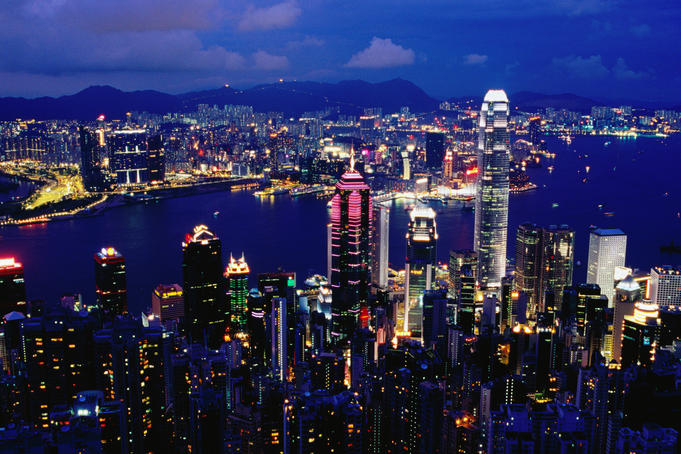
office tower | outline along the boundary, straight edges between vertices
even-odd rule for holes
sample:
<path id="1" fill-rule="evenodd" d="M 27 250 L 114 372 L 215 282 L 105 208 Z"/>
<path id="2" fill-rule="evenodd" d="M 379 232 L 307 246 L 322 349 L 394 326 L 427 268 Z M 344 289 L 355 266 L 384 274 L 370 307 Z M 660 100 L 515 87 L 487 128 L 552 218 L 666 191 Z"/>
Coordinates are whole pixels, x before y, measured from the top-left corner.
<path id="1" fill-rule="evenodd" d="M 410 160 L 408 151 L 405 150 L 401 152 L 401 154 L 403 171 L 402 174 L 402 179 L 405 180 L 410 180 L 411 178 Z"/>
<path id="2" fill-rule="evenodd" d="M 296 272 L 274 272 L 272 273 L 262 273 L 258 274 L 258 289 L 263 299 L 262 306 L 267 314 L 271 313 L 274 298 L 282 298 L 286 300 L 286 305 L 287 321 L 286 326 L 288 331 L 287 335 L 287 339 L 291 340 L 295 339 L 297 302 L 296 287 Z M 295 350 L 293 341 L 287 344 L 287 354 L 286 359 L 291 360 L 294 356 Z"/>
<path id="3" fill-rule="evenodd" d="M 2 315 L 15 311 L 27 314 L 27 306 L 23 266 L 12 257 L 0 259 L 0 310 Z"/>
<path id="4" fill-rule="evenodd" d="M 527 293 L 528 298 L 528 305 L 532 314 L 539 310 L 540 303 L 542 282 L 543 262 L 543 229 L 535 224 L 522 224 L 518 226 L 516 237 L 516 258 L 514 282 L 516 291 Z"/>
<path id="5" fill-rule="evenodd" d="M 386 288 L 388 284 L 389 250 L 389 230 L 390 210 L 388 206 L 380 204 L 374 206 L 373 213 L 373 232 L 374 236 L 371 244 L 372 248 L 372 261 L 371 276 L 372 284 L 380 288 Z"/>
<path id="6" fill-rule="evenodd" d="M 417 207 L 411 211 L 408 231 L 406 235 L 407 243 L 405 270 L 405 276 L 404 331 L 411 331 L 418 337 L 421 332 L 422 300 L 424 291 L 430 290 L 435 279 L 437 232 L 434 209 Z"/>
<path id="7" fill-rule="evenodd" d="M 542 282 L 540 294 L 541 310 L 554 312 L 560 309 L 562 302 L 562 295 L 564 287 L 572 286 L 574 257 L 574 240 L 575 232 L 566 225 L 555 226 L 555 224 L 543 229 L 543 255 Z"/>
<path id="8" fill-rule="evenodd" d="M 94 255 L 96 293 L 97 297 L 97 304 L 104 313 L 107 319 L 112 319 L 117 316 L 128 312 L 127 297 L 126 274 L 125 260 L 122 254 L 112 247 L 102 249 Z"/>
<path id="9" fill-rule="evenodd" d="M 571 303 L 574 299 L 575 313 L 575 324 L 578 334 L 586 337 L 588 324 L 591 322 L 604 321 L 605 319 L 603 314 L 608 306 L 608 301 L 605 295 L 600 294 L 600 288 L 594 284 L 581 284 L 575 289 L 570 288 L 569 295 Z"/>
<path id="10" fill-rule="evenodd" d="M 460 293 L 461 289 L 461 280 L 460 282 L 461 269 L 464 265 L 468 265 L 474 272 L 477 268 L 477 253 L 472 250 L 451 250 L 449 256 L 449 262 L 448 266 L 449 278 L 449 296 L 456 299 Z"/>
<path id="11" fill-rule="evenodd" d="M 332 393 L 337 393 L 344 389 L 345 369 L 345 363 L 342 357 L 333 353 L 324 352 L 312 357 L 310 383 L 312 390 L 326 390 Z"/>
<path id="12" fill-rule="evenodd" d="M 622 336 L 623 330 L 624 317 L 633 315 L 635 304 L 641 300 L 641 290 L 639 285 L 630 274 L 623 280 L 618 283 L 615 292 L 613 323 L 613 339 L 612 358 L 619 363 L 621 359 Z"/>
<path id="13" fill-rule="evenodd" d="M 563 288 L 572 284 L 574 248 L 574 232 L 566 226 L 550 226 L 546 228 L 540 227 L 534 224 L 523 224 L 518 227 L 516 238 L 515 289 L 527 294 L 530 313 L 549 311 L 553 312 L 560 307 Z"/>
<path id="14" fill-rule="evenodd" d="M 476 284 L 474 270 L 470 265 L 462 265 L 460 272 L 460 278 L 461 288 L 457 302 L 457 312 L 456 323 L 462 327 L 468 335 L 473 332 L 473 327 L 475 319 L 476 299 Z"/>
<path id="15" fill-rule="evenodd" d="M 179 320 L 184 317 L 185 312 L 184 305 L 183 288 L 178 284 L 159 284 L 154 290 L 152 294 L 152 313 L 163 322 L 171 320 Z"/>
<path id="16" fill-rule="evenodd" d="M 194 228 L 192 232 L 186 235 L 185 240 L 182 244 L 183 252 L 183 283 L 185 310 L 185 333 L 195 343 L 203 344 L 206 337 L 210 347 L 215 348 L 221 344 L 229 321 L 229 310 L 223 288 L 221 249 L 221 240 L 203 224 Z"/>
<path id="17" fill-rule="evenodd" d="M 287 377 L 287 352 L 288 348 L 287 337 L 287 302 L 286 298 L 276 297 L 272 299 L 272 307 L 270 319 L 271 335 L 271 352 L 272 372 L 275 378 L 280 381 L 286 381 Z"/>
<path id="18" fill-rule="evenodd" d="M 616 267 L 623 267 L 625 263 L 627 236 L 619 229 L 596 229 L 590 232 L 587 276 L 587 283 L 598 284 L 603 295 L 607 296 L 611 307 L 614 295 L 614 275 Z"/>
<path id="19" fill-rule="evenodd" d="M 426 132 L 426 166 L 431 169 L 438 169 L 442 166 L 445 155 L 445 134 L 438 132 Z"/>
<path id="20" fill-rule="evenodd" d="M 650 366 L 654 360 L 657 347 L 659 347 L 662 333 L 662 327 L 658 320 L 659 316 L 659 308 L 655 303 L 641 301 L 635 304 L 633 316 L 624 316 L 623 330 L 622 335 L 621 364 L 622 368 L 626 368 L 632 364 L 639 364 L 645 366 Z"/>
<path id="21" fill-rule="evenodd" d="M 89 191 L 96 191 L 101 190 L 104 182 L 100 166 L 98 153 L 99 145 L 96 135 L 87 128 L 83 126 L 79 126 L 79 141 L 81 152 L 81 163 L 80 170 L 83 186 Z"/>
<path id="22" fill-rule="evenodd" d="M 246 330 L 246 300 L 248 293 L 248 278 L 250 271 L 249 267 L 245 260 L 243 253 L 237 261 L 230 254 L 230 262 L 227 264 L 224 275 L 226 280 L 226 289 L 229 296 L 230 306 L 231 322 L 234 327 L 239 330 Z"/>
<path id="23" fill-rule="evenodd" d="M 149 181 L 152 183 L 162 183 L 165 179 L 165 152 L 161 135 L 154 135 L 149 137 L 147 141 L 148 155 L 148 163 Z"/>
<path id="24" fill-rule="evenodd" d="M 508 125 L 509 105 L 508 98 L 503 90 L 489 90 L 485 96 L 481 109 L 479 121 L 478 152 L 478 162 L 477 166 L 480 170 L 477 183 L 475 211 L 474 249 L 478 254 L 478 270 L 477 277 L 481 288 L 498 287 L 506 270 L 506 257 L 508 218 L 509 184 L 509 164 L 510 158 Z"/>
<path id="25" fill-rule="evenodd" d="M 660 306 L 671 306 L 669 305 L 681 306 L 681 266 L 671 266 L 667 265 L 652 268 L 650 276 L 650 298 L 652 302 Z"/>
<path id="26" fill-rule="evenodd" d="M 538 116 L 533 116 L 528 119 L 528 128 L 529 138 L 528 136 L 529 141 L 535 148 L 539 146 L 540 141 L 541 125 L 541 118 Z"/>
<path id="27" fill-rule="evenodd" d="M 267 338 L 267 329 L 266 325 L 268 310 L 265 299 L 259 292 L 254 290 L 250 292 L 247 298 L 247 308 L 246 312 L 247 318 L 247 329 L 249 336 L 249 357 L 250 363 L 255 370 L 266 367 L 271 352 L 266 348 Z"/>
<path id="28" fill-rule="evenodd" d="M 331 216 L 331 237 L 332 263 L 330 281 L 332 289 L 332 335 L 338 342 L 349 338 L 357 325 L 361 307 L 367 307 L 369 288 L 370 268 L 372 200 L 370 194 L 370 189 L 359 172 L 354 170 L 354 155 L 352 155 L 350 169 L 342 175 L 336 186 L 336 192 L 332 199 Z"/>
<path id="29" fill-rule="evenodd" d="M 437 351 L 440 358 L 446 358 L 446 347 L 448 330 L 446 317 L 447 303 L 447 298 L 444 290 L 426 290 L 423 295 L 422 330 L 422 343 L 424 347 Z"/>
<path id="30" fill-rule="evenodd" d="M 115 130 L 109 140 L 109 148 L 111 160 L 111 167 L 115 171 L 117 184 L 123 186 L 144 184 L 149 182 L 149 155 L 147 147 L 147 135 L 146 130 L 142 129 L 132 130 L 133 129 Z"/>

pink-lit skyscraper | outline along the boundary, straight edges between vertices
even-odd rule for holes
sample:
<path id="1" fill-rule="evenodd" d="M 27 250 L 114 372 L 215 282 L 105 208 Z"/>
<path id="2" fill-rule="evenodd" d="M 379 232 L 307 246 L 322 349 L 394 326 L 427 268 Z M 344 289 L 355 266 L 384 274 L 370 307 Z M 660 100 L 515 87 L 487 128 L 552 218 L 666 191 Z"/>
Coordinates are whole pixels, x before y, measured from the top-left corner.
<path id="1" fill-rule="evenodd" d="M 372 203 L 369 186 L 365 183 L 361 174 L 354 169 L 354 159 L 351 159 L 351 169 L 344 173 L 336 186 L 336 193 L 332 199 L 330 239 L 331 266 L 330 279 L 332 290 L 332 334 L 336 342 L 348 338 L 357 326 L 361 308 L 367 306 L 370 280 L 371 224 Z"/>

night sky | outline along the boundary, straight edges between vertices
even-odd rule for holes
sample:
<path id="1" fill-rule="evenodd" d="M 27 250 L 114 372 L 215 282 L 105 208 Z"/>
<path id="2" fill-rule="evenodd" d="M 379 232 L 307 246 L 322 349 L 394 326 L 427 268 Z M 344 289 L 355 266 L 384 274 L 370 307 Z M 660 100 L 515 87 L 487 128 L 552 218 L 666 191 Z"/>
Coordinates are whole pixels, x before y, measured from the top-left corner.
<path id="1" fill-rule="evenodd" d="M 295 0 L 276 1 L 208 0 L 3 0 L 0 9 L 0 96 L 66 95 L 95 84 L 109 84 L 125 90 L 154 89 L 174 93 L 220 86 L 227 83 L 240 88 L 283 79 L 330 81 L 353 79 L 379 81 L 400 77 L 411 80 L 435 97 L 478 95 L 490 87 L 502 87 L 511 92 L 529 90 L 550 93 L 570 92 L 602 99 L 658 100 L 681 104 L 681 2 L 677 0 L 521 0 L 369 1 Z"/>

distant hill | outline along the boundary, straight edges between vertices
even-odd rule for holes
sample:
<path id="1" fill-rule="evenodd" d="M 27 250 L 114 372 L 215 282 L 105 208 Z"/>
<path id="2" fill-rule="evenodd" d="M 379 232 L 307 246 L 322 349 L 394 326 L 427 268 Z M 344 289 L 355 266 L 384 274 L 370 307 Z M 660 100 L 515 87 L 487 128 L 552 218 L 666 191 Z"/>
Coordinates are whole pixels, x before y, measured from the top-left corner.
<path id="1" fill-rule="evenodd" d="M 556 109 L 565 109 L 578 112 L 589 113 L 592 107 L 596 105 L 602 105 L 602 103 L 594 100 L 569 93 L 550 95 L 523 91 L 512 94 L 510 97 L 511 106 L 518 107 L 519 110 L 530 111 L 547 108 L 548 107 Z"/>
<path id="2" fill-rule="evenodd" d="M 109 118 L 123 118 L 127 112 L 136 110 L 162 113 L 179 110 L 181 105 L 175 96 L 151 90 L 127 92 L 108 86 L 92 86 L 73 95 L 69 95 L 56 98 L 44 97 L 31 99 L 10 97 L 0 99 L 0 120 L 11 120 L 16 118 L 93 120 L 99 115 L 103 113 Z"/>
<path id="3" fill-rule="evenodd" d="M 103 113 L 109 118 L 123 118 L 128 111 L 147 111 L 153 113 L 162 113 L 195 110 L 198 104 L 220 105 L 231 104 L 252 105 L 256 111 L 277 111 L 292 115 L 296 115 L 306 111 L 312 111 L 338 107 L 342 113 L 357 114 L 365 107 L 380 107 L 387 112 L 393 112 L 406 105 L 414 112 L 425 112 L 437 109 L 438 100 L 429 96 L 420 88 L 407 80 L 395 79 L 386 82 L 372 83 L 357 80 L 334 83 L 304 82 L 286 82 L 260 85 L 242 90 L 229 87 L 172 95 L 150 90 L 125 92 L 109 86 L 93 86 L 75 94 L 57 98 L 45 97 L 32 99 L 20 98 L 0 98 L 0 120 L 10 120 L 18 118 L 91 120 Z"/>

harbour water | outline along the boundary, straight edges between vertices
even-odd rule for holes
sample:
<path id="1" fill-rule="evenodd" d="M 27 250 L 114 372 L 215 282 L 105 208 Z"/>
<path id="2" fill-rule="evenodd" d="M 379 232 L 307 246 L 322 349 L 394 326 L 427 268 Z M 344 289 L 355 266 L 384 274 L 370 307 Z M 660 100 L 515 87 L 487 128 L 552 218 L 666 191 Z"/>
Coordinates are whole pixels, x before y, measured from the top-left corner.
<path id="1" fill-rule="evenodd" d="M 260 200 L 249 192 L 216 192 L 115 208 L 94 217 L 0 229 L 0 257 L 13 256 L 24 264 L 28 299 L 55 299 L 65 293 L 81 292 L 86 300 L 94 299 L 93 253 L 105 246 L 114 246 L 127 257 L 129 304 L 131 311 L 140 311 L 150 305 L 152 289 L 159 283 L 181 283 L 181 241 L 196 224 L 207 224 L 223 241 L 223 260 L 243 252 L 251 268 L 253 286 L 257 273 L 280 269 L 297 271 L 299 284 L 309 274 L 326 272 L 326 225 L 329 219 L 325 200 L 310 195 L 292 199 L 288 194 Z M 585 279 L 589 226 L 619 227 L 628 234 L 627 265 L 644 269 L 656 264 L 681 262 L 681 255 L 662 255 L 658 247 L 673 241 L 681 245 L 681 181 L 678 170 L 681 163 L 681 137 L 624 139 L 577 136 L 569 146 L 558 138 L 547 137 L 549 149 L 557 154 L 556 159 L 527 170 L 531 180 L 539 186 L 536 190 L 510 196 L 508 257 L 513 258 L 515 233 L 518 223 L 529 222 L 541 224 L 568 224 L 576 230 L 576 259 L 583 264 L 575 269 L 575 282 Z M 449 249 L 472 247 L 474 213 L 433 201 L 439 233 L 438 259 L 446 262 Z M 414 201 L 400 201 L 392 203 L 390 234 L 390 262 L 397 269 L 404 265 L 406 231 L 409 213 L 404 209 Z"/>

